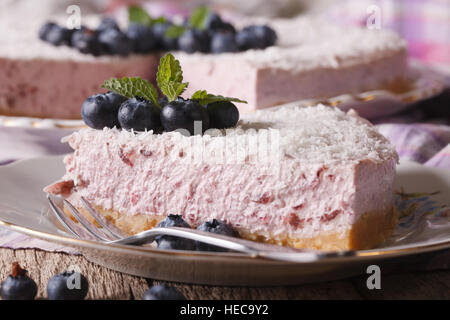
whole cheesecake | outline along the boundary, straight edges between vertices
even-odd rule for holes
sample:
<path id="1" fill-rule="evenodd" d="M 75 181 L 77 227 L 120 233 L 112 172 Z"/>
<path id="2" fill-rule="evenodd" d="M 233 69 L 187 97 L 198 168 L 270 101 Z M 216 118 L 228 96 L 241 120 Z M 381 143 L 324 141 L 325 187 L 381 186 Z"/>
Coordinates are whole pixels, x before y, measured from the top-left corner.
<path id="1" fill-rule="evenodd" d="M 344 94 L 355 94 L 371 90 L 395 88 L 403 86 L 407 78 L 407 57 L 406 42 L 396 34 L 387 30 L 373 30 L 351 26 L 339 26 L 319 18 L 302 17 L 294 19 L 275 19 L 267 22 L 276 32 L 278 36 L 277 45 L 263 50 L 250 50 L 238 53 L 227 53 L 219 55 L 175 53 L 176 58 L 180 60 L 183 67 L 184 77 L 189 84 L 186 96 L 200 89 L 209 91 L 226 96 L 234 95 L 246 100 L 248 104 L 239 106 L 242 113 L 305 99 L 318 98 L 328 98 Z"/>
<path id="2" fill-rule="evenodd" d="M 83 212 L 79 197 L 84 196 L 99 211 L 125 232 L 132 234 L 151 228 L 170 214 L 180 214 L 193 228 L 213 218 L 224 221 L 234 227 L 242 238 L 300 248 L 312 248 L 326 250 L 368 249 L 378 245 L 391 235 L 397 220 L 393 202 L 393 184 L 398 156 L 394 147 L 368 122 L 352 112 L 346 113 L 334 108 L 324 106 L 302 107 L 294 104 L 263 110 L 242 117 L 237 126 L 233 129 L 208 131 L 203 135 L 185 136 L 177 132 L 154 133 L 150 131 L 137 133 L 113 128 L 106 128 L 102 130 L 82 129 L 63 139 L 74 149 L 74 153 L 65 157 L 66 173 L 61 180 L 45 188 L 45 192 L 64 196 Z"/>
<path id="3" fill-rule="evenodd" d="M 332 97 L 337 95 L 395 86 L 397 82 L 402 82 L 407 71 L 406 49 L 405 42 L 397 35 L 389 31 L 337 26 L 322 20 L 307 18 L 281 19 L 266 22 L 277 32 L 278 40 L 275 46 L 260 50 L 218 54 L 209 54 L 176 52 L 174 56 L 181 61 L 185 80 L 190 83 L 186 96 L 200 89 L 226 96 L 234 95 L 246 100 L 248 104 L 239 106 L 241 113 L 303 99 Z M 80 118 L 80 107 L 86 97 L 99 91 L 99 84 L 111 77 L 137 76 L 153 81 L 157 65 L 162 53 L 158 52 L 142 55 L 131 55 L 127 57 L 109 56 L 96 57 L 80 53 L 70 47 L 55 47 L 40 40 L 37 35 L 39 28 L 46 19 L 25 21 L 2 19 L 0 25 L 0 114 L 24 116 L 59 118 Z M 84 17 L 84 21 L 96 21 L 90 24 L 95 26 L 99 17 Z"/>

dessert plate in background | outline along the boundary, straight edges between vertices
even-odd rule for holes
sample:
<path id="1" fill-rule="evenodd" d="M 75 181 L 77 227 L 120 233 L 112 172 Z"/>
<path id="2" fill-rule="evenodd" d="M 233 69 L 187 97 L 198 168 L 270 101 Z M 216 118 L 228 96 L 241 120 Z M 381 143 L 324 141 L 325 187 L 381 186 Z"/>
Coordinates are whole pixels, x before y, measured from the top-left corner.
<path id="1" fill-rule="evenodd" d="M 14 231 L 77 249 L 89 260 L 115 270 L 135 275 L 163 280 L 216 285 L 249 285 L 253 286 L 297 284 L 301 283 L 337 279 L 364 273 L 368 265 L 376 263 L 386 259 L 446 248 L 450 248 L 450 171 L 445 169 L 429 168 L 413 162 L 402 162 L 398 167 L 397 180 L 395 186 L 397 191 L 396 204 L 401 216 L 400 221 L 393 235 L 388 242 L 376 249 L 356 251 L 349 255 L 304 263 L 282 262 L 251 257 L 242 254 L 161 250 L 150 247 L 112 245 L 86 240 L 75 239 L 62 228 L 50 212 L 42 188 L 52 182 L 58 180 L 65 171 L 61 156 L 29 159 L 17 162 L 0 168 L 0 181 L 5 181 L 0 186 L 0 225 Z"/>

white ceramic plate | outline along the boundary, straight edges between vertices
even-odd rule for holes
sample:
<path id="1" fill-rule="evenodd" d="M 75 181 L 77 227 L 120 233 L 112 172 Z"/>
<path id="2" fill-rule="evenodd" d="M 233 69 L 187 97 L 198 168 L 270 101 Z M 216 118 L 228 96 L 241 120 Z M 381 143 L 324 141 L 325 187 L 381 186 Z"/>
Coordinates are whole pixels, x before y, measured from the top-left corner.
<path id="1" fill-rule="evenodd" d="M 6 228 L 49 241 L 75 248 L 83 253 L 91 261 L 121 272 L 152 278 L 164 280 L 217 285 L 282 285 L 336 279 L 363 273 L 368 265 L 384 259 L 441 249 L 450 247 L 450 170 L 428 168 L 412 162 L 405 162 L 399 165 L 396 187 L 403 194 L 397 196 L 397 206 L 404 215 L 390 240 L 377 249 L 357 251 L 351 256 L 346 256 L 305 263 L 280 262 L 250 257 L 236 253 L 216 253 L 160 250 L 150 247 L 144 247 L 117 245 L 108 245 L 91 241 L 75 239 L 63 229 L 49 211 L 42 188 L 50 183 L 59 179 L 64 172 L 62 156 L 37 158 L 20 161 L 0 168 L 0 224 Z"/>

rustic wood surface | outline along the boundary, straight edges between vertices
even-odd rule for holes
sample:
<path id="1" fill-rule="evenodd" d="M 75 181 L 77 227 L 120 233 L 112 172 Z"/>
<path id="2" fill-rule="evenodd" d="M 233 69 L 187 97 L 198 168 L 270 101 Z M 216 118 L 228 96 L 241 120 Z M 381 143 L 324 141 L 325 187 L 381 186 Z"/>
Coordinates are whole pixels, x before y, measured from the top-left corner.
<path id="1" fill-rule="evenodd" d="M 381 285 L 381 290 L 369 290 L 366 286 L 367 275 L 343 280 L 288 287 L 267 287 L 259 288 L 207 286 L 172 283 L 189 299 L 219 299 L 223 300 L 236 299 L 450 299 L 450 249 L 442 252 L 425 254 L 405 259 L 397 259 L 386 263 L 381 267 L 383 271 Z M 38 299 L 46 299 L 46 285 L 51 277 L 73 265 L 77 265 L 88 279 L 90 285 L 88 299 L 140 299 L 148 288 L 159 281 L 131 276 L 102 267 L 87 261 L 83 256 L 60 253 L 51 253 L 34 249 L 10 249 L 0 248 L 0 279 L 4 279 L 10 274 L 12 262 L 17 261 L 28 271 L 30 275 L 37 283 L 39 288 Z"/>

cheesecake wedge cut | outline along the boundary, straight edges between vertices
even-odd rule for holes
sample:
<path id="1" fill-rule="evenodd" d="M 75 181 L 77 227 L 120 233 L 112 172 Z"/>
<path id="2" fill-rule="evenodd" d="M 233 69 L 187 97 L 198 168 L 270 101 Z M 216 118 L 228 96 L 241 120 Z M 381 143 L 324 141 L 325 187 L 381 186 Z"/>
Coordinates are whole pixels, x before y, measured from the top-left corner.
<path id="1" fill-rule="evenodd" d="M 242 117 L 237 127 L 232 129 L 207 131 L 204 135 L 185 136 L 177 132 L 154 134 L 150 132 L 131 132 L 114 128 L 101 130 L 82 129 L 63 139 L 74 149 L 74 153 L 65 157 L 66 172 L 61 180 L 45 188 L 46 192 L 63 196 L 83 212 L 80 200 L 82 195 L 118 227 L 131 234 L 152 228 L 168 214 L 180 214 L 193 228 L 213 218 L 225 221 L 233 226 L 243 238 L 293 247 L 330 250 L 365 249 L 375 247 L 391 235 L 397 220 L 393 202 L 393 184 L 398 157 L 394 147 L 368 122 L 352 112 L 345 113 L 335 108 L 319 105 L 312 107 L 301 107 L 294 104 L 263 110 Z"/>

